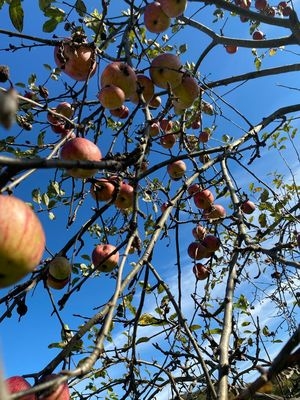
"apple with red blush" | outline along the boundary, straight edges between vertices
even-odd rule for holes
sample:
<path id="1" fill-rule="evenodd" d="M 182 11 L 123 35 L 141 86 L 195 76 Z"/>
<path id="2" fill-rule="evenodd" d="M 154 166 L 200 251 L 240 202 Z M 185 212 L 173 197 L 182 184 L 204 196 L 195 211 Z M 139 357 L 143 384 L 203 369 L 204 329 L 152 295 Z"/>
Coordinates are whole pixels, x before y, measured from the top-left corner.
<path id="1" fill-rule="evenodd" d="M 60 383 L 59 386 L 55 381 L 56 379 L 60 377 L 60 375 L 58 374 L 53 374 L 55 373 L 46 375 L 40 379 L 39 383 L 44 383 L 48 382 L 53 381 L 53 385 L 39 392 L 38 399 L 47 400 L 70 400 L 70 393 L 69 388 L 67 382 Z"/>
<path id="2" fill-rule="evenodd" d="M 193 235 L 195 239 L 200 241 L 203 240 L 206 234 L 206 228 L 200 224 L 196 225 L 198 226 L 193 227 L 192 231 L 192 235 Z"/>
<path id="3" fill-rule="evenodd" d="M 256 205 L 252 202 L 253 201 L 247 200 L 243 202 L 242 203 L 240 207 L 243 213 L 246 214 L 251 214 L 255 211 L 256 207 Z"/>
<path id="4" fill-rule="evenodd" d="M 122 210 L 125 210 L 133 207 L 134 197 L 134 190 L 133 186 L 128 183 L 122 181 L 117 189 L 117 195 L 115 200 L 114 203 L 116 207 Z"/>
<path id="5" fill-rule="evenodd" d="M 198 263 L 193 266 L 193 272 L 197 280 L 204 280 L 208 278 L 210 274 L 210 272 L 208 268 L 204 265 L 200 263 Z"/>
<path id="6" fill-rule="evenodd" d="M 217 221 L 225 218 L 226 216 L 226 212 L 225 208 L 221 205 L 217 204 L 213 204 L 210 208 L 204 210 L 203 215 L 204 218 L 213 222 L 217 222 Z"/>
<path id="7" fill-rule="evenodd" d="M 146 28 L 149 32 L 158 34 L 163 32 L 169 28 L 171 23 L 171 19 L 163 12 L 160 2 L 155 1 L 151 3 L 149 3 L 145 6 L 144 13 L 144 24 Z"/>
<path id="8" fill-rule="evenodd" d="M 119 259 L 119 253 L 116 249 L 116 246 L 109 244 L 98 244 L 94 249 L 92 253 L 92 261 L 96 269 L 102 272 L 111 272 L 118 265 Z"/>
<path id="9" fill-rule="evenodd" d="M 194 202 L 196 207 L 205 210 L 210 208 L 214 200 L 214 196 L 212 192 L 208 189 L 203 189 L 203 190 L 196 192 L 193 197 Z"/>
<path id="10" fill-rule="evenodd" d="M 101 89 L 102 88 L 108 85 L 113 85 L 121 89 L 125 94 L 125 98 L 129 98 L 136 92 L 137 84 L 137 77 L 135 72 L 131 66 L 126 63 L 119 61 L 115 61 L 108 64 L 104 69 L 101 75 L 100 80 Z"/>
<path id="11" fill-rule="evenodd" d="M 208 234 L 203 238 L 202 243 L 209 251 L 209 252 L 213 252 L 217 251 L 220 247 L 221 246 L 221 242 L 219 238 L 211 234 Z"/>
<path id="12" fill-rule="evenodd" d="M 187 0 L 159 0 L 163 12 L 170 18 L 174 18 L 178 17 L 183 14 L 187 6 Z"/>
<path id="13" fill-rule="evenodd" d="M 13 394 L 30 389 L 32 387 L 26 379 L 21 376 L 12 376 L 8 378 L 5 380 L 5 384 L 8 394 Z M 36 395 L 34 394 L 29 394 L 21 397 L 21 400 L 36 400 Z"/>
<path id="14" fill-rule="evenodd" d="M 177 160 L 167 165 L 167 171 L 171 179 L 176 181 L 180 179 L 184 176 L 185 173 L 187 168 L 185 162 L 182 160 Z"/>
<path id="15" fill-rule="evenodd" d="M 181 83 L 183 74 L 182 69 L 182 65 L 181 61 L 179 57 L 173 54 L 169 53 L 164 53 L 155 57 L 152 61 L 150 67 L 150 76 L 154 84 L 159 87 L 165 89 L 169 89 L 169 85 L 173 89 Z"/>

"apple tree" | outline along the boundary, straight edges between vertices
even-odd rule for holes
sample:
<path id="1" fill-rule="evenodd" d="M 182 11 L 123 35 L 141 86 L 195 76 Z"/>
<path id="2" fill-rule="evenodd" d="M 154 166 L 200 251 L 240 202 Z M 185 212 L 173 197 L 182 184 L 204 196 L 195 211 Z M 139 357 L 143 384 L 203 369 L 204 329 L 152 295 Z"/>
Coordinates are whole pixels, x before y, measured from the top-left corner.
<path id="1" fill-rule="evenodd" d="M 34 305 L 47 306 L 48 347 L 35 368 L 30 370 L 22 359 L 23 373 L 5 375 L 0 386 L 3 400 L 21 398 L 32 399 L 198 399 L 295 398 L 300 394 L 298 373 L 300 332 L 298 323 L 300 298 L 299 110 L 298 92 L 300 26 L 297 13 L 298 1 L 236 0 L 189 0 L 57 1 L 1 0 L 0 133 L 0 284 L 1 320 L 4 344 L 8 320 L 14 318 L 17 330 L 27 319 L 35 326 Z M 34 355 L 38 337 L 33 336 L 30 346 Z M 287 383 L 280 380 L 287 371 L 291 372 Z"/>

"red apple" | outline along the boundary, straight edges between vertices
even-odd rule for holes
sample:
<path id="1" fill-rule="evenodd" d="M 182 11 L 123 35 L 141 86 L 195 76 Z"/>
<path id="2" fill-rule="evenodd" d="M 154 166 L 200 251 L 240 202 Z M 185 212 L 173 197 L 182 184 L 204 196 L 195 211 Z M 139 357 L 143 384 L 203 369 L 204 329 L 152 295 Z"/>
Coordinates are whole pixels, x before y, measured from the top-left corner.
<path id="1" fill-rule="evenodd" d="M 168 202 L 164 202 L 161 206 L 160 208 L 162 213 L 164 213 L 169 206 L 169 203 Z"/>
<path id="2" fill-rule="evenodd" d="M 170 149 L 173 147 L 176 142 L 176 136 L 172 133 L 164 133 L 160 138 L 160 143 L 163 148 Z"/>
<path id="3" fill-rule="evenodd" d="M 167 171 L 171 179 L 176 181 L 182 178 L 184 175 L 186 171 L 186 165 L 184 161 L 182 160 L 178 160 L 168 164 L 167 169 Z"/>
<path id="4" fill-rule="evenodd" d="M 251 214 L 255 211 L 256 207 L 255 204 L 251 201 L 249 200 L 244 201 L 241 205 L 241 211 L 242 209 L 243 213 L 247 214 Z"/>
<path id="5" fill-rule="evenodd" d="M 201 125 L 201 122 L 199 118 L 196 118 L 196 119 L 192 121 L 191 128 L 197 130 L 195 129 L 199 129 Z"/>
<path id="6" fill-rule="evenodd" d="M 209 209 L 211 206 L 214 200 L 214 197 L 212 193 L 209 189 L 204 189 L 199 192 L 195 193 L 193 197 L 194 201 L 195 204 L 197 208 L 205 209 Z"/>
<path id="7" fill-rule="evenodd" d="M 116 189 L 116 186 L 111 179 L 102 178 L 94 181 L 91 186 L 90 192 L 93 198 L 98 201 L 110 201 L 113 197 L 113 195 Z"/>
<path id="8" fill-rule="evenodd" d="M 213 235 L 209 234 L 210 235 L 206 235 L 202 241 L 202 243 L 210 252 L 214 252 L 218 250 L 220 247 L 221 243 L 219 238 Z"/>
<path id="9" fill-rule="evenodd" d="M 235 45 L 226 45 L 224 46 L 227 52 L 227 53 L 232 54 L 236 53 L 238 49 L 239 48 Z"/>
<path id="10" fill-rule="evenodd" d="M 135 104 L 139 104 L 142 99 L 147 104 L 150 102 L 154 95 L 154 85 L 151 79 L 145 75 L 141 74 L 137 74 L 137 85 L 136 92 L 131 96 L 130 97 L 130 101 L 134 103 Z"/>
<path id="11" fill-rule="evenodd" d="M 160 123 L 160 127 L 161 129 L 164 133 L 168 133 L 171 132 L 174 124 L 173 121 L 165 118 L 164 118 L 158 123 Z"/>
<path id="12" fill-rule="evenodd" d="M 258 30 L 256 31 L 254 31 L 252 35 L 253 40 L 263 40 L 265 37 L 264 33 L 262 31 Z"/>
<path id="13" fill-rule="evenodd" d="M 74 111 L 71 104 L 68 102 L 62 102 L 57 105 L 56 110 L 57 113 L 62 115 L 69 119 L 73 117 Z"/>
<path id="14" fill-rule="evenodd" d="M 7 378 L 5 381 L 6 386 L 8 394 L 12 394 L 27 390 L 31 388 L 31 385 L 21 376 L 14 376 Z M 28 394 L 30 395 L 25 395 L 20 398 L 22 400 L 36 400 L 36 398 L 35 394 Z"/>
<path id="15" fill-rule="evenodd" d="M 103 107 L 111 110 L 118 109 L 123 106 L 123 104 L 125 101 L 125 94 L 123 90 L 117 86 L 110 84 L 101 88 L 101 89 L 97 96 L 100 102 Z"/>
<path id="16" fill-rule="evenodd" d="M 144 13 L 144 22 L 146 29 L 150 32 L 158 34 L 163 32 L 168 29 L 171 23 L 171 19 L 164 13 L 159 2 L 153 1 L 155 2 L 149 3 L 145 6 Z"/>
<path id="17" fill-rule="evenodd" d="M 115 117 L 117 117 L 121 119 L 125 119 L 128 118 L 129 114 L 129 108 L 123 104 L 121 107 L 113 110 L 113 109 L 110 110 L 110 114 Z"/>
<path id="18" fill-rule="evenodd" d="M 66 160 L 77 160 L 100 161 L 102 157 L 100 149 L 94 143 L 89 140 L 85 138 L 80 137 L 76 137 L 68 141 L 63 145 L 60 155 L 61 159 Z M 88 169 L 78 168 L 74 167 L 76 168 L 67 169 L 67 174 L 75 178 L 88 178 L 93 176 L 97 173 L 98 169 Z"/>
<path id="19" fill-rule="evenodd" d="M 181 83 L 174 88 L 173 89 L 173 94 L 175 98 L 175 103 L 173 100 L 174 105 L 176 104 L 180 109 L 186 109 L 192 106 L 194 102 L 200 95 L 200 90 L 199 85 L 197 81 L 194 77 L 187 73 L 183 74 Z"/>
<path id="20" fill-rule="evenodd" d="M 267 8 L 268 4 L 267 0 L 255 0 L 255 8 L 258 10 L 265 10 L 263 9 Z"/>
<path id="21" fill-rule="evenodd" d="M 208 278 L 210 273 L 210 272 L 206 266 L 200 263 L 197 263 L 197 264 L 193 266 L 193 272 L 198 280 L 204 280 Z"/>
<path id="22" fill-rule="evenodd" d="M 173 89 L 181 83 L 183 74 L 181 69 L 182 65 L 179 57 L 173 54 L 168 53 L 164 53 L 157 56 L 152 60 L 150 68 L 150 76 L 155 85 L 161 88 L 168 89 L 169 85 Z"/>
<path id="23" fill-rule="evenodd" d="M 137 84 L 137 79 L 136 74 L 132 68 L 132 67 L 125 63 L 120 61 L 116 61 L 107 65 L 103 71 L 101 75 L 100 81 L 101 87 L 109 85 L 114 85 L 122 89 L 125 94 L 126 98 L 130 98 L 136 92 Z"/>
<path id="24" fill-rule="evenodd" d="M 205 101 L 202 101 L 201 104 L 201 111 L 206 114 L 209 115 L 213 115 L 215 113 L 213 105 Z"/>
<path id="25" fill-rule="evenodd" d="M 36 266 L 40 263 L 45 247 L 45 234 L 42 225 L 30 206 L 21 200 L 13 196 L 0 195 L 0 289 L 16 283 L 26 275 L 34 270 Z"/>
<path id="26" fill-rule="evenodd" d="M 156 95 L 155 94 L 149 102 L 149 108 L 154 109 L 156 109 L 161 105 L 162 101 L 160 96 Z"/>
<path id="27" fill-rule="evenodd" d="M 167 16 L 171 18 L 175 18 L 183 14 L 186 8 L 187 4 L 187 0 L 160 0 L 160 4 L 163 11 Z"/>
<path id="28" fill-rule="evenodd" d="M 282 1 L 278 4 L 277 9 L 281 12 L 283 16 L 287 17 L 290 16 L 291 12 L 292 12 L 292 8 L 286 3 L 288 2 Z"/>
<path id="29" fill-rule="evenodd" d="M 198 137 L 199 142 L 202 143 L 207 143 L 210 137 L 210 132 L 206 130 L 205 130 L 201 132 L 200 133 Z"/>
<path id="30" fill-rule="evenodd" d="M 57 65 L 60 69 L 70 77 L 78 81 L 84 81 L 95 74 L 97 66 L 95 59 L 95 50 L 90 46 L 86 43 L 79 45 L 72 44 L 71 39 L 65 39 L 62 43 L 54 48 L 54 58 Z"/>
<path id="31" fill-rule="evenodd" d="M 210 208 L 204 210 L 203 217 L 208 220 L 212 220 L 213 221 L 225 218 L 226 216 L 226 212 L 225 208 L 221 205 L 217 204 L 215 204 L 210 207 Z"/>
<path id="32" fill-rule="evenodd" d="M 188 254 L 191 258 L 195 260 L 199 260 L 204 258 L 208 258 L 211 257 L 212 253 L 200 242 L 197 241 L 190 243 L 188 247 Z"/>
<path id="33" fill-rule="evenodd" d="M 205 237 L 206 233 L 206 228 L 200 224 L 199 224 L 192 229 L 192 233 L 195 239 L 200 241 Z"/>
<path id="34" fill-rule="evenodd" d="M 154 137 L 158 135 L 160 131 L 160 125 L 158 121 L 156 122 L 152 122 L 149 127 L 149 135 L 152 137 Z"/>
<path id="35" fill-rule="evenodd" d="M 190 185 L 187 190 L 189 195 L 192 196 L 196 193 L 200 191 L 201 191 L 201 186 L 199 184 L 195 183 L 191 185 Z"/>
<path id="36" fill-rule="evenodd" d="M 46 389 L 39 393 L 39 397 L 38 398 L 42 400 L 70 400 L 70 394 L 68 384 L 65 382 L 57 386 L 54 382 L 52 387 Z M 47 382 L 59 377 L 59 375 L 57 374 L 50 374 L 45 376 L 41 379 L 39 383 L 42 383 Z"/>
<path id="37" fill-rule="evenodd" d="M 134 188 L 129 184 L 125 182 L 121 182 L 119 187 L 118 189 L 118 193 L 116 199 L 114 203 L 117 208 L 121 209 L 125 209 L 132 208 L 134 199 Z"/>
<path id="38" fill-rule="evenodd" d="M 92 253 L 92 261 L 96 269 L 102 272 L 110 272 L 118 265 L 119 259 L 119 253 L 117 250 L 114 254 L 110 254 L 112 253 L 116 250 L 116 246 L 109 244 L 100 244 L 95 247 Z"/>
<path id="39" fill-rule="evenodd" d="M 49 287 L 60 290 L 65 287 L 70 280 L 72 270 L 72 266 L 68 260 L 68 259 L 62 256 L 57 256 L 52 259 L 48 265 L 47 284 Z"/>

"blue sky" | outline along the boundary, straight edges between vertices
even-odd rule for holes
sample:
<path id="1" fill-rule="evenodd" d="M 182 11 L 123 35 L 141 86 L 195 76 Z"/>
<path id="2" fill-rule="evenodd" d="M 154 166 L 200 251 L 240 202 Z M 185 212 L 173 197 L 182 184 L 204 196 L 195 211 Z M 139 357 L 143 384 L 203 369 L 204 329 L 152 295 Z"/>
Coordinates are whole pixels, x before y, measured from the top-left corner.
<path id="1" fill-rule="evenodd" d="M 3 361 L 5 376 L 36 372 L 42 368 L 56 355 L 57 349 L 48 349 L 48 344 L 60 341 L 60 325 L 56 317 L 52 315 L 52 306 L 40 283 L 36 288 L 27 295 L 28 314 L 19 321 L 15 311 L 10 319 L 5 319 L 0 325 L 0 351 Z M 223 96 L 228 103 L 234 105 L 240 113 L 245 113 L 252 123 L 256 123 L 280 106 L 298 102 L 298 91 L 276 86 L 281 85 L 298 88 L 298 72 L 278 76 L 245 84 L 236 90 L 232 90 L 233 86 L 223 87 L 215 91 L 212 97 Z M 81 321 L 81 317 L 74 317 L 74 313 L 88 319 L 95 313 L 94 308 L 108 299 L 114 287 L 114 282 L 108 275 L 98 278 L 90 279 L 88 285 L 83 286 L 79 292 L 74 294 L 61 313 L 63 320 L 75 329 Z M 253 57 L 250 49 L 240 49 L 236 55 L 229 56 L 221 45 L 212 50 L 201 66 L 200 71 L 202 79 L 215 80 L 253 70 Z M 35 70 L 38 74 L 38 81 L 42 82 L 48 77 L 48 70 L 39 68 L 40 61 L 54 67 L 53 52 L 46 47 L 32 50 L 22 50 L 14 53 L 2 52 L 2 63 L 10 65 L 12 82 L 26 82 L 28 75 Z M 80 211 L 74 224 L 66 231 L 66 216 L 58 210 L 56 220 L 50 224 L 47 215 L 39 214 L 43 223 L 47 226 L 47 246 L 54 253 L 60 249 L 61 244 L 79 228 L 94 205 L 91 198 L 86 198 L 85 211 Z M 195 289 L 195 281 L 192 271 L 192 263 L 184 251 L 192 239 L 190 225 L 181 228 L 182 266 L 182 291 L 185 295 L 182 300 L 182 309 L 189 316 L 193 311 L 191 296 Z M 174 238 L 171 233 L 171 243 L 166 239 L 159 241 L 158 248 L 154 255 L 153 264 L 158 266 L 161 274 L 175 293 L 177 284 L 176 260 L 174 254 Z M 223 134 L 238 136 L 246 126 L 236 114 L 225 107 L 227 120 L 219 118 L 218 125 L 211 141 L 211 147 L 219 144 Z M 25 20 L 24 33 L 38 36 L 41 23 L 44 19 L 32 6 L 32 2 L 24 0 L 23 5 L 25 9 Z M 49 181 L 49 171 L 39 171 L 15 192 L 21 196 L 29 198 L 32 187 L 42 187 Z M 183 62 L 192 54 L 200 54 L 208 43 L 201 40 L 194 40 L 193 31 L 186 30 L 181 36 L 179 44 L 187 42 L 188 50 L 182 57 Z M 267 173 L 275 169 L 283 170 L 281 160 L 274 162 L 274 154 L 266 149 L 263 156 L 256 165 L 257 171 L 268 181 Z M 268 67 L 276 58 L 276 65 L 298 62 L 299 53 L 290 53 L 283 49 L 272 57 L 265 57 L 263 66 Z M 224 34 L 229 36 L 249 38 L 248 26 L 237 21 L 233 24 L 228 21 L 224 28 Z M 262 316 L 269 325 L 273 310 L 271 301 L 267 297 L 260 304 L 256 304 L 256 314 Z M 247 189 L 249 178 L 245 172 L 237 167 L 236 176 L 239 180 L 239 184 Z M 288 161 L 299 179 L 300 174 L 298 161 L 293 152 L 288 157 Z M 7 10 L 4 6 L 0 13 L 7 18 L 2 18 L 4 24 L 3 29 L 13 29 L 7 16 Z M 91 97 L 95 98 L 98 90 L 97 79 L 93 78 L 93 85 L 90 89 Z M 11 39 L 0 35 L 0 49 L 5 48 Z M 151 358 L 152 345 L 148 343 L 143 345 L 146 356 Z M 223 296 L 225 286 L 219 285 L 214 293 L 216 297 Z M 212 19 L 209 13 L 204 12 L 202 23 L 209 25 Z M 90 254 L 94 245 L 92 241 L 84 248 L 84 254 Z M 265 31 L 268 38 L 274 37 L 275 28 L 270 27 Z M 145 311 L 151 312 L 156 306 L 152 298 Z M 212 117 L 205 116 L 204 126 L 209 126 L 213 121 Z M 53 291 L 54 300 L 58 301 L 64 293 Z M 197 285 L 197 293 L 203 292 L 205 283 L 201 282 Z M 197 5 L 190 3 L 187 12 L 192 14 Z M 242 293 L 247 287 L 247 282 L 239 288 L 238 293 Z M 162 400 L 167 398 L 165 390 L 158 398 Z M 49 140 L 54 140 L 52 132 L 47 132 Z M 28 132 L 28 140 L 36 132 Z M 120 330 L 117 341 L 124 336 Z M 299 147 L 299 137 L 294 143 Z M 180 183 L 173 183 L 174 187 L 179 187 Z M 49 88 L 55 90 L 55 86 L 50 84 Z M 4 290 L 0 290 L 0 296 L 4 295 Z M 114 373 L 118 375 L 120 371 L 115 369 Z M 104 66 L 100 62 L 100 72 Z M 284 167 L 284 172 L 288 175 L 288 170 Z M 141 328 L 141 336 L 146 328 Z M 41 34 L 46 38 L 52 35 Z M 77 257 L 76 262 L 84 261 Z M 100 2 L 89 2 L 96 5 Z M 298 8 L 300 2 L 295 2 Z M 273 95 L 276 87 L 276 97 Z M 222 22 L 217 29 L 222 27 Z M 217 102 L 223 107 L 222 102 Z M 299 126 L 299 120 L 295 125 Z"/>

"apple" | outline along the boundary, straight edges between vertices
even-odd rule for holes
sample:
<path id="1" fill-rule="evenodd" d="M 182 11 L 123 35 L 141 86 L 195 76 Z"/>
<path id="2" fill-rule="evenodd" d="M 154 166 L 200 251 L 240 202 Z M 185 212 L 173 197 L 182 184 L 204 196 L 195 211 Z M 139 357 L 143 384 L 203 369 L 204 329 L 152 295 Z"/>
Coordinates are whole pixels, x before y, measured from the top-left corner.
<path id="1" fill-rule="evenodd" d="M 42 400 L 70 400 L 70 393 L 68 385 L 65 381 L 58 386 L 54 383 L 53 382 L 53 386 L 44 390 L 40 392 L 38 398 Z M 39 382 L 40 383 L 42 383 L 54 380 L 60 376 L 57 374 L 51 374 L 43 376 Z"/>
<path id="2" fill-rule="evenodd" d="M 163 32 L 169 28 L 171 23 L 171 19 L 164 13 L 159 2 L 155 1 L 151 3 L 149 3 L 145 6 L 144 13 L 144 24 L 146 28 L 149 32 L 158 34 Z"/>
<path id="3" fill-rule="evenodd" d="M 204 280 L 208 278 L 210 274 L 210 272 L 206 266 L 200 263 L 198 263 L 193 266 L 193 272 L 198 280 Z"/>
<path id="4" fill-rule="evenodd" d="M 209 189 L 204 189 L 194 194 L 193 199 L 195 204 L 197 208 L 205 209 L 209 209 L 211 206 L 214 200 L 214 197 L 212 193 Z"/>
<path id="5" fill-rule="evenodd" d="M 193 235 L 195 239 L 200 241 L 205 237 L 206 233 L 206 228 L 200 224 L 199 224 L 193 228 L 192 231 L 192 235 Z"/>
<path id="6" fill-rule="evenodd" d="M 244 214 L 251 214 L 255 211 L 256 207 L 255 205 L 252 201 L 248 200 L 244 201 L 241 205 L 241 210 L 242 210 Z"/>
<path id="7" fill-rule="evenodd" d="M 120 109 L 125 101 L 125 94 L 123 90 L 117 86 L 110 84 L 107 85 L 103 87 L 102 87 L 97 97 L 103 107 L 112 110 L 116 109 Z"/>
<path id="8" fill-rule="evenodd" d="M 200 93 L 200 89 L 197 81 L 194 77 L 189 74 L 185 73 L 186 74 L 183 74 L 181 83 L 172 90 L 173 94 L 176 99 L 175 103 L 174 102 L 172 103 L 177 104 L 180 108 L 185 109 L 186 109 L 192 106 L 195 100 L 199 97 Z"/>
<path id="9" fill-rule="evenodd" d="M 288 2 L 282 1 L 278 4 L 277 9 L 281 12 L 283 16 L 287 17 L 290 16 L 292 9 L 287 3 Z"/>
<path id="10" fill-rule="evenodd" d="M 182 178 L 184 175 L 186 171 L 186 165 L 184 161 L 182 160 L 177 160 L 167 165 L 167 171 L 171 179 L 176 181 Z"/>
<path id="11" fill-rule="evenodd" d="M 199 118 L 196 118 L 196 119 L 192 121 L 191 128 L 194 129 L 199 129 L 201 125 L 201 122 Z"/>
<path id="12" fill-rule="evenodd" d="M 220 247 L 221 243 L 219 238 L 213 235 L 209 234 L 210 235 L 206 235 L 202 241 L 202 243 L 210 252 L 214 252 L 218 250 Z"/>
<path id="13" fill-rule="evenodd" d="M 161 212 L 164 213 L 167 209 L 169 207 L 169 203 L 168 202 L 164 202 L 160 207 Z"/>
<path id="14" fill-rule="evenodd" d="M 195 260 L 199 260 L 204 258 L 208 258 L 211 257 L 212 253 L 213 252 L 209 252 L 209 251 L 202 243 L 198 241 L 193 241 L 195 242 L 190 243 L 187 250 L 188 254 L 191 258 Z"/>
<path id="15" fill-rule="evenodd" d="M 150 76 L 152 80 L 155 85 L 161 88 L 168 89 L 169 85 L 173 89 L 181 83 L 183 74 L 181 69 L 182 65 L 179 57 L 173 54 L 169 53 L 164 53 L 155 57 L 152 61 L 150 67 Z"/>
<path id="16" fill-rule="evenodd" d="M 196 193 L 200 191 L 201 191 L 201 186 L 199 184 L 195 183 L 191 185 L 190 185 L 187 190 L 189 195 L 192 196 Z"/>
<path id="17" fill-rule="evenodd" d="M 162 131 L 166 133 L 172 131 L 173 125 L 174 125 L 173 121 L 165 118 L 163 118 L 160 122 L 160 127 Z"/>
<path id="18" fill-rule="evenodd" d="M 31 386 L 26 379 L 21 376 L 14 376 L 7 378 L 5 381 L 6 386 L 8 394 L 12 394 L 27 390 L 31 388 Z M 20 398 L 22 400 L 36 400 L 36 395 L 34 394 L 28 394 L 30 395 L 25 395 Z"/>
<path id="19" fill-rule="evenodd" d="M 210 132 L 207 130 L 203 130 L 205 131 L 201 131 L 198 137 L 199 142 L 202 143 L 207 143 L 210 137 Z"/>
<path id="20" fill-rule="evenodd" d="M 209 115 L 213 115 L 215 113 L 213 105 L 205 101 L 201 101 L 201 111 L 206 114 Z"/>
<path id="21" fill-rule="evenodd" d="M 163 148 L 169 149 L 173 147 L 176 142 L 176 136 L 174 134 L 170 133 L 164 133 L 160 138 L 160 143 Z"/>
<path id="22" fill-rule="evenodd" d="M 109 85 L 114 85 L 122 89 L 125 94 L 125 98 L 129 98 L 136 92 L 137 84 L 137 79 L 136 74 L 132 67 L 126 63 L 119 61 L 115 61 L 107 65 L 103 71 L 100 78 L 100 83 L 101 87 Z"/>
<path id="23" fill-rule="evenodd" d="M 133 206 L 134 196 L 134 188 L 129 184 L 125 182 L 121 182 L 119 186 L 117 195 L 116 199 L 114 203 L 116 207 L 123 210 L 126 209 L 130 208 Z"/>
<path id="24" fill-rule="evenodd" d="M 0 195 L 0 289 L 16 283 L 27 274 L 33 271 L 40 262 L 45 248 L 45 234 L 42 225 L 31 207 L 21 200 L 11 195 Z"/>
<path id="25" fill-rule="evenodd" d="M 186 8 L 187 4 L 187 0 L 160 0 L 160 4 L 163 11 L 167 16 L 171 18 L 175 18 L 183 14 Z"/>
<path id="26" fill-rule="evenodd" d="M 264 33 L 262 31 L 258 30 L 256 31 L 254 31 L 252 35 L 252 39 L 255 40 L 263 40 L 265 37 Z"/>
<path id="27" fill-rule="evenodd" d="M 92 183 L 90 191 L 91 195 L 95 200 L 100 201 L 110 201 L 113 197 L 113 195 L 116 189 L 116 186 L 111 179 L 102 178 L 96 180 Z"/>
<path id="28" fill-rule="evenodd" d="M 73 44 L 70 39 L 64 39 L 59 45 L 55 46 L 54 51 L 54 59 L 57 65 L 62 71 L 75 80 L 80 81 L 84 81 L 95 74 L 97 66 L 95 59 L 95 51 L 89 44 L 85 43 L 78 45 Z"/>
<path id="29" fill-rule="evenodd" d="M 100 161 L 102 157 L 100 149 L 91 141 L 85 138 L 80 137 L 76 137 L 68 141 L 62 146 L 60 154 L 61 159 L 66 160 L 77 160 Z M 67 169 L 67 174 L 75 178 L 89 178 L 93 176 L 97 173 L 98 169 L 89 169 L 77 168 L 73 168 Z"/>
<path id="30" fill-rule="evenodd" d="M 154 137 L 158 135 L 160 131 L 160 124 L 157 120 L 157 122 L 152 122 L 149 127 L 149 135 L 152 137 Z"/>
<path id="31" fill-rule="evenodd" d="M 94 249 L 92 253 L 92 261 L 96 269 L 102 272 L 110 272 L 118 265 L 119 259 L 119 251 L 113 252 L 117 249 L 114 245 L 108 244 L 98 244 Z M 114 254 L 110 254 L 113 253 L 114 252 Z"/>
<path id="32" fill-rule="evenodd" d="M 141 74 L 137 74 L 137 85 L 136 92 L 132 95 L 130 96 L 129 100 L 135 104 L 139 104 L 142 99 L 147 105 L 150 102 L 154 95 L 154 85 L 151 79 L 145 75 Z"/>
<path id="33" fill-rule="evenodd" d="M 221 205 L 217 204 L 213 204 L 209 209 L 205 209 L 203 215 L 203 217 L 207 220 L 213 220 L 211 221 L 222 219 L 226 217 L 226 212 L 225 208 Z"/>
<path id="34" fill-rule="evenodd" d="M 129 115 L 129 108 L 125 105 L 123 104 L 122 106 L 116 109 L 112 109 L 110 110 L 110 114 L 115 117 L 117 117 L 121 119 L 126 119 Z"/>
<path id="35" fill-rule="evenodd" d="M 267 8 L 268 4 L 267 0 L 255 0 L 255 4 L 254 4 L 256 9 L 259 10 L 263 10 Z"/>
<path id="36" fill-rule="evenodd" d="M 161 105 L 162 101 L 160 96 L 156 95 L 154 95 L 152 99 L 149 102 L 149 108 L 154 109 L 156 109 Z"/>
<path id="37" fill-rule="evenodd" d="M 56 107 L 56 112 L 64 116 L 69 119 L 73 117 L 74 111 L 71 104 L 68 102 L 60 102 Z"/>
<path id="38" fill-rule="evenodd" d="M 56 289 L 61 289 L 65 287 L 70 280 L 72 270 L 72 266 L 66 257 L 60 256 L 56 256 L 50 261 L 48 265 L 47 284 L 50 287 Z"/>
<path id="39" fill-rule="evenodd" d="M 226 49 L 227 53 L 232 54 L 236 53 L 238 49 L 238 47 L 237 46 L 232 44 L 233 45 L 224 45 L 225 49 Z"/>

